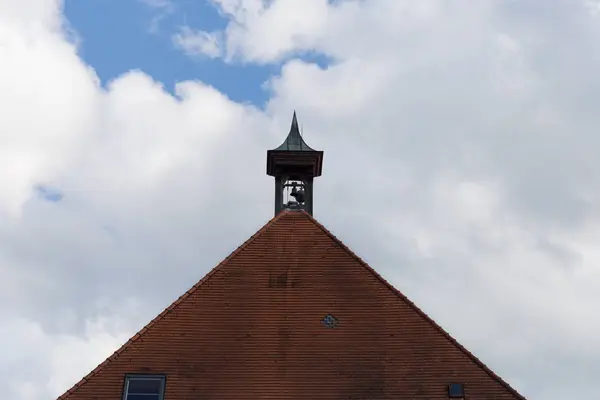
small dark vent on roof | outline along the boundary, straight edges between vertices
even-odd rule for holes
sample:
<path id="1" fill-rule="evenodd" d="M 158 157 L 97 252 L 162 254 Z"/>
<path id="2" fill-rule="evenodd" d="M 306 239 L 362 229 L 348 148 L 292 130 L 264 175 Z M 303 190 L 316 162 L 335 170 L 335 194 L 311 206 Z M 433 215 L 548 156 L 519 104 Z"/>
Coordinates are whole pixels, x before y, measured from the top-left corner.
<path id="1" fill-rule="evenodd" d="M 325 327 L 330 328 L 335 328 L 337 325 L 339 321 L 333 316 L 331 314 L 327 314 L 321 321 L 321 322 Z"/>
<path id="2" fill-rule="evenodd" d="M 453 383 L 448 385 L 448 397 L 454 399 L 463 399 L 465 395 L 464 388 L 463 384 L 457 383 Z"/>

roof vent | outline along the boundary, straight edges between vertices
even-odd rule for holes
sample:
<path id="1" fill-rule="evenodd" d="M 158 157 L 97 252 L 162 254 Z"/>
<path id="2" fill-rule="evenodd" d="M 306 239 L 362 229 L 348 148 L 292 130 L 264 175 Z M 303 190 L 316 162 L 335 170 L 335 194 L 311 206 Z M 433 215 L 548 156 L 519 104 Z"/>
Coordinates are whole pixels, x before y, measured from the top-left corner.
<path id="1" fill-rule="evenodd" d="M 321 321 L 321 322 L 325 327 L 330 328 L 335 328 L 337 325 L 339 321 L 333 316 L 331 314 L 327 314 Z"/>
<path id="2" fill-rule="evenodd" d="M 463 384 L 457 383 L 453 383 L 448 385 L 448 397 L 454 399 L 463 399 L 465 396 L 464 388 Z"/>

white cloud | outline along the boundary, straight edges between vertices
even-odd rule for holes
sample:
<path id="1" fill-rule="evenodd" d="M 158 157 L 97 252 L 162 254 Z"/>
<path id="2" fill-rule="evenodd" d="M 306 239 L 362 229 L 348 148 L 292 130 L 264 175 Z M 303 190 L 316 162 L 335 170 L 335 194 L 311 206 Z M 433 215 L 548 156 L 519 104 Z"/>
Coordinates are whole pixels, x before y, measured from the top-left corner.
<path id="1" fill-rule="evenodd" d="M 200 40 L 195 52 L 221 55 L 229 62 L 273 63 L 303 52 L 315 52 L 334 61 L 327 69 L 293 58 L 268 82 L 272 95 L 265 111 L 235 103 L 203 82 L 180 82 L 174 97 L 141 70 L 124 74 L 103 90 L 66 36 L 59 1 L 0 1 L 0 181 L 0 336 L 12 351 L 0 361 L 0 381 L 10 399 L 43 399 L 58 395 L 111 353 L 123 340 L 181 294 L 270 217 L 272 184 L 264 174 L 265 150 L 277 146 L 287 131 L 292 107 L 297 109 L 309 145 L 326 151 L 324 174 L 316 183 L 316 217 L 508 381 L 533 399 L 597 398 L 599 320 L 593 306 L 600 301 L 600 256 L 595 245 L 600 223 L 597 101 L 600 95 L 597 21 L 583 3 L 520 1 L 445 2 L 441 0 L 303 1 L 214 0 L 230 21 L 226 30 Z M 59 203 L 48 203 L 34 194 L 39 184 L 58 190 L 65 196 Z M 121 308 L 129 299 L 135 306 Z"/>
<path id="2" fill-rule="evenodd" d="M 113 352 L 129 338 L 123 333 L 131 329 L 131 325 L 119 320 L 114 313 L 111 317 L 99 317 L 85 321 L 85 329 L 77 335 L 63 334 L 51 334 L 45 331 L 42 326 L 34 321 L 17 317 L 9 319 L 0 327 L 0 337 L 4 342 L 8 341 L 12 346 L 6 347 L 0 362 L 0 369 L 3 373 L 4 378 L 3 386 L 5 395 L 18 399 L 39 399 L 60 393 L 73 384 L 73 377 L 90 368 L 90 360 L 100 360 Z"/>
<path id="3" fill-rule="evenodd" d="M 222 52 L 220 40 L 220 34 L 216 32 L 195 31 L 187 27 L 182 27 L 178 33 L 172 36 L 174 43 L 188 55 L 193 56 L 203 55 L 212 58 L 216 58 L 221 56 Z"/>
<path id="4" fill-rule="evenodd" d="M 2 63 L 0 78 L 1 97 L 0 102 L 6 110 L 0 119 L 3 132 L 0 136 L 0 210 L 17 214 L 23 202 L 30 196 L 33 185 L 52 178 L 54 174 L 69 165 L 79 148 L 85 144 L 86 132 L 94 128 L 99 94 L 95 77 L 91 71 L 81 63 L 72 45 L 66 42 L 60 30 L 61 23 L 58 12 L 46 9 L 51 2 L 40 2 L 40 7 L 27 7 L 27 15 L 16 13 L 22 9 L 10 1 L 1 3 L 10 12 L 14 9 L 15 18 L 6 17 L 10 22 L 0 25 L 0 35 L 1 39 L 0 56 Z M 34 9 L 44 10 L 35 14 Z"/>

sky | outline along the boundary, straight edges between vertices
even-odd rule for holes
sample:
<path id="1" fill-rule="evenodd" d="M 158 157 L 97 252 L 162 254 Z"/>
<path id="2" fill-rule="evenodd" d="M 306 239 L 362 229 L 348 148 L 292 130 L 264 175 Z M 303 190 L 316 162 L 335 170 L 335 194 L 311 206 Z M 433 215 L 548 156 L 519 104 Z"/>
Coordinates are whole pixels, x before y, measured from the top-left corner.
<path id="1" fill-rule="evenodd" d="M 595 308 L 600 302 L 600 167 L 597 105 L 600 101 L 600 2 L 589 0 L 369 0 L 121 0 L 0 0 L 0 305 L 0 393 L 9 400 L 39 400 L 57 397 L 90 371 L 270 219 L 273 211 L 272 179 L 265 174 L 266 150 L 278 146 L 287 134 L 294 109 L 309 146 L 325 151 L 323 174 L 315 183 L 315 217 L 506 381 L 531 400 L 600 399 L 600 315 Z"/>

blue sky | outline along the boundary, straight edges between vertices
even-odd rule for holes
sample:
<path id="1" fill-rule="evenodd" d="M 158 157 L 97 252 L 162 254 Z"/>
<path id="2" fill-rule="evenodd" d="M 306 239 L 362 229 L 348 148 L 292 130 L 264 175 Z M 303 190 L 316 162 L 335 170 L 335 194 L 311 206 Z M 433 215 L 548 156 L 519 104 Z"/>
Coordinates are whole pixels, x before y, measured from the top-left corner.
<path id="1" fill-rule="evenodd" d="M 308 145 L 325 152 L 323 174 L 315 185 L 315 217 L 504 379 L 532 399 L 600 399 L 600 316 L 594 308 L 600 301 L 600 159 L 597 155 L 600 115 L 593 106 L 600 101 L 600 0 L 560 1 L 452 0 L 0 0 L 0 201 L 0 340 L 8 352 L 0 357 L 0 392 L 10 400 L 54 399 L 98 365 L 273 216 L 272 178 L 265 175 L 265 152 L 283 142 L 295 108 Z M 172 92 L 176 82 L 193 80 L 177 102 L 134 69 L 143 72 Z M 80 38 L 75 48 L 69 33 L 56 28 L 64 18 Z M 220 58 L 190 58 L 189 53 L 247 61 L 251 65 L 227 64 Z M 306 57 L 306 52 L 323 52 L 336 60 L 323 69 L 323 58 Z M 211 5 L 227 9 L 239 24 L 230 24 Z M 89 69 L 94 68 L 104 85 L 116 78 L 115 84 L 101 91 Z M 272 79 L 272 93 L 261 89 Z M 242 101 L 264 109 L 239 106 Z"/>
<path id="2" fill-rule="evenodd" d="M 180 0 L 168 7 L 154 7 L 137 0 L 65 0 L 65 15 L 81 40 L 80 54 L 83 59 L 94 68 L 104 85 L 112 79 L 132 69 L 140 69 L 165 85 L 167 90 L 172 91 L 176 82 L 184 80 L 199 80 L 208 83 L 238 102 L 248 102 L 261 107 L 269 97 L 267 92 L 262 89 L 262 84 L 272 75 L 278 72 L 280 65 L 257 66 L 253 65 L 229 65 L 219 59 L 191 58 L 174 46 L 171 37 L 181 26 L 188 25 L 198 29 L 209 30 L 223 28 L 227 23 L 206 0 Z"/>

